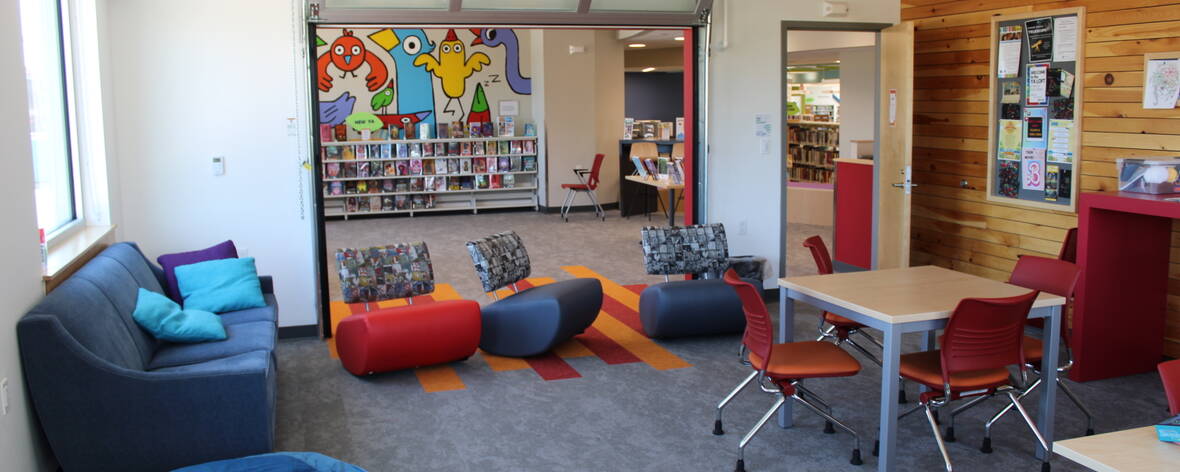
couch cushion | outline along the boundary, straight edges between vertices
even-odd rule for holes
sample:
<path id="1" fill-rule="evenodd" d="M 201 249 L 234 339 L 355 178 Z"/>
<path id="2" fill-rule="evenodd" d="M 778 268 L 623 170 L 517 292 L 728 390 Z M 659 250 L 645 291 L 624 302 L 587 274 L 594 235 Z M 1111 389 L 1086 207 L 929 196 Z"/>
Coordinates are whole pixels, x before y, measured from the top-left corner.
<path id="1" fill-rule="evenodd" d="M 206 261 L 177 267 L 175 272 L 185 308 L 217 312 L 231 311 L 266 306 L 255 265 L 255 258 L 249 257 Z"/>
<path id="2" fill-rule="evenodd" d="M 224 358 L 252 351 L 260 350 L 269 352 L 274 350 L 277 331 L 276 324 L 268 322 L 248 322 L 225 326 L 228 337 L 226 340 L 194 344 L 177 344 L 163 343 L 148 365 L 149 370 L 197 363 Z"/>
<path id="3" fill-rule="evenodd" d="M 270 293 L 264 293 L 263 296 L 267 306 L 256 308 L 252 308 L 222 313 L 220 315 L 223 324 L 227 325 L 261 321 L 269 322 L 273 324 L 277 322 L 277 301 L 274 295 Z"/>
<path id="4" fill-rule="evenodd" d="M 222 358 L 184 365 L 165 367 L 153 370 L 153 372 L 169 372 L 194 374 L 217 373 L 228 373 L 266 370 L 270 364 L 271 354 L 267 351 L 252 351 Z"/>
<path id="5" fill-rule="evenodd" d="M 137 349 L 136 344 L 111 299 L 96 285 L 85 279 L 71 276 L 28 312 L 21 323 L 32 322 L 41 319 L 56 318 L 69 335 L 91 353 L 108 362 L 131 370 L 143 370 L 146 362 Z M 42 343 L 57 341 L 50 339 L 27 339 L 23 336 L 19 342 Z"/>
<path id="6" fill-rule="evenodd" d="M 133 316 L 136 322 L 158 339 L 172 342 L 191 343 L 224 340 L 227 336 L 221 320 L 215 313 L 197 310 L 182 310 L 179 305 L 165 295 L 140 288 L 136 307 Z"/>
<path id="7" fill-rule="evenodd" d="M 96 258 L 108 258 L 119 262 L 134 278 L 139 286 L 155 292 L 164 293 L 164 290 L 156 271 L 160 270 L 150 263 L 136 244 L 131 242 L 122 242 L 111 246 L 99 254 Z"/>
<path id="8" fill-rule="evenodd" d="M 139 353 L 143 363 L 147 364 L 158 345 L 158 341 L 133 320 L 132 314 L 135 308 L 139 289 L 141 288 L 160 293 L 158 285 L 154 287 L 141 287 L 135 276 L 126 269 L 126 264 L 114 258 L 100 256 L 93 259 L 75 273 L 71 278 L 83 279 L 97 286 L 116 308 L 114 315 L 124 323 L 133 341 L 133 345 Z"/>
<path id="9" fill-rule="evenodd" d="M 237 258 L 237 251 L 232 241 L 228 240 L 205 249 L 180 253 L 160 255 L 156 260 L 161 266 L 164 274 L 168 296 L 178 303 L 182 301 L 181 295 L 174 271 L 178 266 L 213 260 L 231 258 Z"/>

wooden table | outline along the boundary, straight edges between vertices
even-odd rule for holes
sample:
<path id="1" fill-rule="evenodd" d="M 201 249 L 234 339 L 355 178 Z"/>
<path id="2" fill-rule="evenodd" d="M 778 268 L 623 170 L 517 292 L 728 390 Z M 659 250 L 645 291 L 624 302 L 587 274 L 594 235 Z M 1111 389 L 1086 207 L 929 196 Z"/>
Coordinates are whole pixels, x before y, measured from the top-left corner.
<path id="1" fill-rule="evenodd" d="M 676 184 L 667 179 L 660 180 L 642 177 L 637 175 L 626 175 L 625 180 L 650 186 L 662 191 L 668 191 L 668 202 L 665 206 L 667 210 L 668 222 L 668 226 L 675 226 L 675 212 L 676 208 L 675 191 L 684 189 L 684 184 Z"/>
<path id="2" fill-rule="evenodd" d="M 878 470 L 884 471 L 894 470 L 896 455 L 899 378 L 899 361 L 902 333 L 925 332 L 925 349 L 935 349 L 936 330 L 944 327 L 951 313 L 961 299 L 972 297 L 1006 297 L 1028 293 L 1028 289 L 939 267 L 925 266 L 911 268 L 783 278 L 779 279 L 780 297 L 779 342 L 794 341 L 794 301 L 800 301 L 853 320 L 884 332 L 884 347 L 881 386 Z M 1063 297 L 1042 292 L 1034 304 L 1029 318 L 1046 318 L 1045 345 L 1042 368 L 1042 385 L 1056 386 L 1056 368 L 1058 364 L 1060 307 L 1066 302 Z M 1037 424 L 1048 441 L 1052 441 L 1056 388 L 1041 388 Z M 779 424 L 784 428 L 792 425 L 792 402 L 787 402 L 780 411 Z M 1038 447 L 1037 458 L 1045 457 L 1046 452 Z M 814 334 L 808 333 L 803 338 L 813 339 Z"/>
<path id="3" fill-rule="evenodd" d="M 1163 471 L 1176 470 L 1180 465 L 1180 445 L 1158 441 L 1154 426 L 1150 426 L 1054 442 L 1054 451 L 1058 454 L 1096 471 Z"/>

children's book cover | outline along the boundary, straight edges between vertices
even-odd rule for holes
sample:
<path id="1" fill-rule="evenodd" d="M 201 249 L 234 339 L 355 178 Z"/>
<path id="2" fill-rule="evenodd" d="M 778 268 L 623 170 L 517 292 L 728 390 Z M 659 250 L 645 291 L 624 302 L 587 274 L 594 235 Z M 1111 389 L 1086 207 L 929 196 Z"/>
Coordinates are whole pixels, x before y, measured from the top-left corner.
<path id="1" fill-rule="evenodd" d="M 495 173 L 499 171 L 498 159 L 494 158 L 488 158 L 486 167 L 485 172 L 491 173 Z"/>

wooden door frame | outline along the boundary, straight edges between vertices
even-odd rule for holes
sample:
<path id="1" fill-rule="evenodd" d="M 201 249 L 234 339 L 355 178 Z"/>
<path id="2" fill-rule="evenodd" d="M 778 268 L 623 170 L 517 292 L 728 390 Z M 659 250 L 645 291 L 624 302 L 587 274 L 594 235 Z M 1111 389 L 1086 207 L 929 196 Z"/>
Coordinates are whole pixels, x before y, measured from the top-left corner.
<path id="1" fill-rule="evenodd" d="M 788 30 L 824 31 L 871 32 L 876 33 L 875 47 L 876 51 L 877 88 L 875 99 L 875 125 L 874 134 L 875 138 L 874 151 L 879 146 L 880 122 L 880 87 L 881 31 L 895 25 L 890 23 L 856 22 L 798 21 L 782 21 L 780 28 L 780 95 L 779 99 L 780 141 L 780 203 L 779 274 L 783 277 L 787 276 L 787 245 L 788 241 L 787 186 L 789 179 L 789 171 L 787 167 L 788 137 L 787 109 L 786 101 L 789 94 L 789 87 L 787 79 L 788 53 Z M 875 249 L 877 234 L 876 213 L 878 208 L 874 205 L 874 218 L 872 234 L 874 248 L 873 259 L 874 267 L 876 263 Z M 878 168 L 874 165 L 874 199 L 877 193 Z"/>

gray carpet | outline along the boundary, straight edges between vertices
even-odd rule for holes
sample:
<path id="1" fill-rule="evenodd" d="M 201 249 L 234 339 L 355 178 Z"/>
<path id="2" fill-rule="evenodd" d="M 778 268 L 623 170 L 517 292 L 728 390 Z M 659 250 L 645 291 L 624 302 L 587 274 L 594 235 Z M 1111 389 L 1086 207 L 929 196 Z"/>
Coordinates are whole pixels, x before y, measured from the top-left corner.
<path id="1" fill-rule="evenodd" d="M 595 356 L 567 360 L 583 377 L 545 382 L 532 370 L 493 372 L 479 356 L 452 365 L 467 386 L 466 390 L 425 394 L 412 371 L 359 378 L 346 373 L 320 340 L 283 340 L 278 348 L 279 376 L 278 449 L 322 452 L 376 471 L 448 470 L 453 471 L 731 471 L 738 456 L 736 443 L 774 401 L 771 396 L 749 388 L 726 409 L 726 436 L 711 435 L 715 404 L 749 372 L 736 363 L 738 336 L 660 341 L 693 367 L 659 372 L 643 363 L 608 366 Z M 452 284 L 462 296 L 486 303 L 464 246 L 465 241 L 508 229 L 518 231 L 529 250 L 535 277 L 569 278 L 560 265 L 584 265 L 620 284 L 655 283 L 664 279 L 644 274 L 638 238 L 641 226 L 660 223 L 659 217 L 622 219 L 615 210 L 604 223 L 585 213 L 575 213 L 566 224 L 555 215 L 524 212 L 334 221 L 327 225 L 328 247 L 367 246 L 425 239 L 430 246 L 438 281 Z M 864 466 L 850 466 L 851 436 L 821 434 L 823 420 L 797 406 L 795 429 L 765 428 L 746 449 L 748 471 L 876 470 L 877 460 L 870 453 L 876 436 L 880 369 L 862 358 L 863 371 L 857 377 L 808 381 L 809 386 L 834 404 L 836 416 L 862 432 Z M 948 448 L 958 470 L 1039 470 L 1039 462 L 1033 456 L 1035 440 L 1014 414 L 1002 420 L 993 432 L 993 455 L 978 452 L 984 420 L 1002 404 L 996 399 L 959 417 L 956 428 L 959 441 Z M 1150 425 L 1166 416 L 1166 404 L 1157 375 L 1147 374 L 1072 386 L 1097 415 L 1098 432 Z M 942 470 L 942 462 L 924 417 L 914 414 L 902 421 L 898 470 Z M 799 245 L 806 236 L 820 234 L 831 244 L 830 228 L 792 224 L 787 243 L 790 276 L 816 273 L 810 253 Z M 1086 425 L 1064 395 L 1058 395 L 1057 439 L 1081 435 Z M 796 329 L 802 339 L 815 331 L 817 311 L 801 304 Z M 1085 470 L 1064 458 L 1055 457 L 1054 470 Z M 919 336 L 907 337 L 907 350 L 917 350 Z M 333 282 L 333 299 L 339 299 L 339 289 Z M 1025 401 L 1035 413 L 1035 397 Z M 912 385 L 909 398 L 918 396 Z"/>
<path id="2" fill-rule="evenodd" d="M 350 375 L 328 356 L 324 342 L 312 339 L 283 341 L 278 348 L 279 372 L 278 449 L 317 451 L 349 461 L 373 471 L 506 471 L 733 470 L 738 439 L 773 402 L 771 396 L 748 389 L 726 409 L 726 436 L 712 436 L 713 405 L 747 373 L 735 361 L 738 336 L 665 341 L 661 344 L 694 366 L 659 372 L 642 363 L 607 366 L 595 356 L 567 360 L 583 377 L 545 382 L 531 370 L 492 372 L 478 356 L 452 365 L 468 387 L 460 391 L 424 393 L 412 372 L 398 372 L 362 378 Z M 751 443 L 745 456 L 749 471 L 875 470 L 877 463 L 870 453 L 876 434 L 879 368 L 862 358 L 863 372 L 852 378 L 809 380 L 809 386 L 834 404 L 835 414 L 863 433 L 864 466 L 848 465 L 851 439 L 847 434 L 822 435 L 823 420 L 796 407 L 796 428 L 785 430 L 768 425 Z M 959 442 L 949 445 L 958 470 L 1038 470 L 1039 462 L 1032 457 L 1035 440 L 1015 415 L 1004 418 L 993 431 L 994 454 L 979 453 L 983 421 L 1001 404 L 996 399 L 961 416 L 956 424 Z M 1149 425 L 1166 416 L 1166 403 L 1157 375 L 1143 375 L 1074 385 L 1079 396 L 1098 414 L 1096 426 L 1099 432 Z M 924 418 L 915 414 L 901 421 L 898 470 L 941 470 L 941 460 Z M 1085 424 L 1063 395 L 1058 395 L 1058 440 L 1083 434 Z M 816 311 L 802 307 L 796 333 L 814 332 Z M 1054 470 L 1085 470 L 1059 456 L 1053 460 Z M 917 349 L 918 337 L 907 338 L 908 350 Z M 1035 412 L 1035 397 L 1025 403 Z M 917 396 L 911 385 L 909 398 Z"/>

